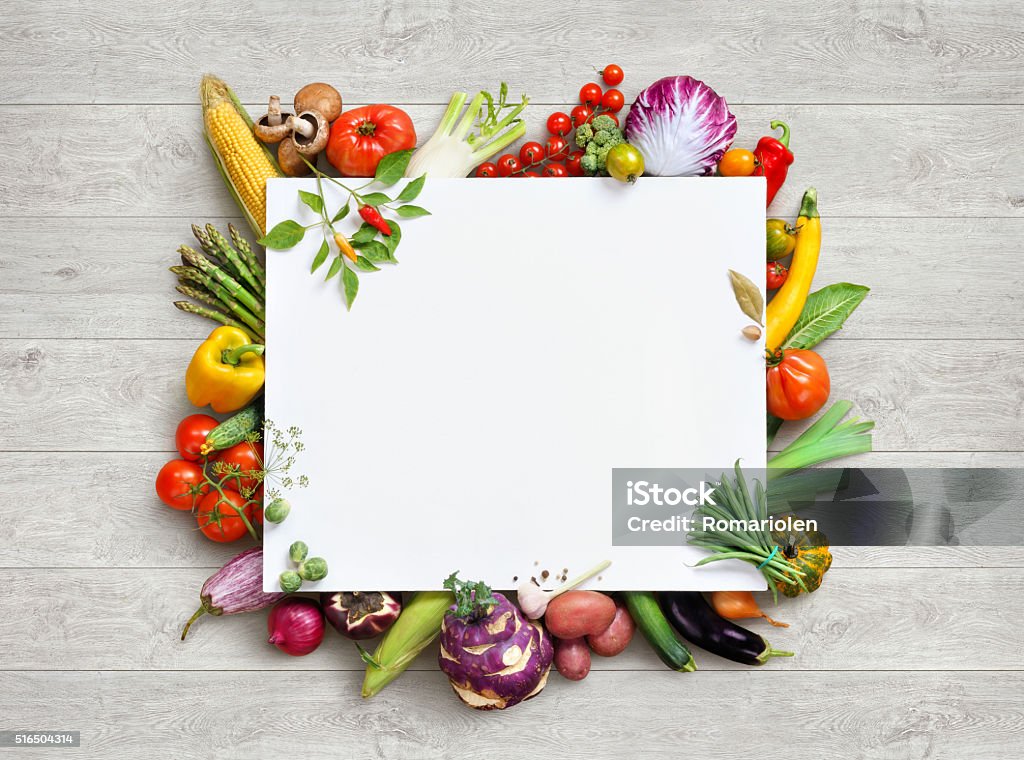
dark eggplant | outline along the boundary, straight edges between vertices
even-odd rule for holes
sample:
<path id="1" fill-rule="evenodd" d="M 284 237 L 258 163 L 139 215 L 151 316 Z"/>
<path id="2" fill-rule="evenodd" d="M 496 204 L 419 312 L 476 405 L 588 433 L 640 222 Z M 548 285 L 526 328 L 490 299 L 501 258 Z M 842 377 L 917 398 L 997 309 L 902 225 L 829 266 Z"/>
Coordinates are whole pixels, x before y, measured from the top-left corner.
<path id="1" fill-rule="evenodd" d="M 779 656 L 793 656 L 792 652 L 774 650 L 763 637 L 736 624 L 718 615 L 700 592 L 663 592 L 659 594 L 660 607 L 670 623 L 682 637 L 691 643 L 727 659 L 750 665 L 763 665 L 769 658 Z"/>

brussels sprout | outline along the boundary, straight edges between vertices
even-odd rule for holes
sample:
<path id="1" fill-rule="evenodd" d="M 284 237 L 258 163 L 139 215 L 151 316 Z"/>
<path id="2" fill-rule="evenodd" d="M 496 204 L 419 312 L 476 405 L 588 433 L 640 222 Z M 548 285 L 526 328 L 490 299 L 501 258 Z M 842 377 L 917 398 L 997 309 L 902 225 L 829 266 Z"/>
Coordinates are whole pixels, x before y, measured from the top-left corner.
<path id="1" fill-rule="evenodd" d="M 289 547 L 289 556 L 292 562 L 298 564 L 304 561 L 308 554 L 308 547 L 306 543 L 301 541 L 296 541 Z"/>
<path id="2" fill-rule="evenodd" d="M 320 557 L 313 557 L 301 563 L 298 568 L 298 574 L 303 580 L 312 581 L 318 581 L 323 579 L 328 573 L 327 561 Z"/>
<path id="3" fill-rule="evenodd" d="M 277 498 L 264 508 L 264 519 L 269 522 L 279 524 L 285 520 L 290 512 L 291 506 L 287 500 L 282 498 Z"/>
<path id="4" fill-rule="evenodd" d="M 298 591 L 301 587 L 302 583 L 302 579 L 299 574 L 294 571 L 283 571 L 279 577 L 279 584 L 282 590 L 288 593 L 293 593 Z"/>

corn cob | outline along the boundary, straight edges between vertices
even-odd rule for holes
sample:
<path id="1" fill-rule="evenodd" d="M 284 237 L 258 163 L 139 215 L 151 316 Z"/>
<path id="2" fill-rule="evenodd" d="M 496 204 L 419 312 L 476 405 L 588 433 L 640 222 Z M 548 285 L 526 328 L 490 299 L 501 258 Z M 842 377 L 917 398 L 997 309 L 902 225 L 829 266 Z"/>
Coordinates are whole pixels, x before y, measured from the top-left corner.
<path id="1" fill-rule="evenodd" d="M 211 224 L 207 224 L 206 229 L 207 235 L 212 244 L 216 247 L 222 257 L 230 263 L 230 267 L 237 275 L 240 281 L 252 292 L 258 296 L 262 296 L 263 292 L 259 282 L 249 268 L 244 258 L 235 250 L 224 236 Z"/>
<path id="2" fill-rule="evenodd" d="M 255 274 L 261 285 L 264 293 L 266 288 L 266 275 L 265 270 L 249 243 L 233 225 L 229 223 L 228 226 L 229 232 L 234 245 L 248 265 L 251 271 Z"/>
<path id="3" fill-rule="evenodd" d="M 210 74 L 202 78 L 200 91 L 204 117 L 205 135 L 224 181 L 255 232 L 261 236 L 266 233 L 266 181 L 270 178 L 282 176 L 276 162 L 266 148 L 254 138 L 250 118 L 226 83 Z"/>

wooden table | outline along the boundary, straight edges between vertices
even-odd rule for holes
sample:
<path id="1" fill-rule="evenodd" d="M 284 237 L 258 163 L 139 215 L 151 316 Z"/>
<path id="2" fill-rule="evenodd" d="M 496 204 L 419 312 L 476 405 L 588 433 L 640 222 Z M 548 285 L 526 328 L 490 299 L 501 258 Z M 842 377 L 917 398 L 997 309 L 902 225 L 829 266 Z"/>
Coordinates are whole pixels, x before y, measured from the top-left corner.
<path id="1" fill-rule="evenodd" d="M 189 409 L 183 391 L 183 367 L 210 324 L 172 309 L 174 248 L 190 239 L 190 222 L 241 223 L 203 144 L 196 86 L 204 70 L 223 76 L 257 115 L 269 94 L 289 95 L 317 78 L 338 85 L 348 106 L 384 100 L 406 107 L 425 139 L 433 131 L 452 90 L 495 86 L 503 79 L 531 96 L 530 136 L 540 135 L 545 115 L 569 102 L 595 66 L 614 60 L 626 69 L 626 99 L 660 75 L 690 72 L 726 95 L 741 123 L 737 145 L 752 145 L 775 117 L 791 123 L 796 163 L 772 210 L 791 217 L 806 186 L 818 187 L 826 240 L 818 283 L 849 279 L 874 288 L 849 325 L 821 348 L 832 370 L 834 398 L 848 398 L 878 424 L 874 453 L 857 460 L 865 465 L 1018 467 L 1024 464 L 1024 108 L 1024 6 L 1010 0 L 887 2 L 653 3 L 636 0 L 581 4 L 449 2 L 242 4 L 209 0 L 49 3 L 9 0 L 0 21 L 0 125 L 7 149 L 0 171 L 0 548 L 0 729 L 81 729 L 80 756 L 481 758 L 488 757 L 756 757 L 779 753 L 872 758 L 1009 758 L 1024 728 L 1021 624 L 1024 618 L 1024 550 L 840 548 L 822 591 L 774 610 L 792 629 L 756 628 L 799 656 L 752 671 L 698 652 L 698 674 L 667 672 L 641 641 L 616 660 L 597 660 L 587 682 L 574 685 L 554 676 L 543 697 L 500 716 L 475 713 L 458 704 L 430 656 L 371 702 L 360 701 L 361 663 L 352 647 L 334 635 L 312 656 L 292 660 L 264 644 L 264 614 L 201 621 L 184 644 L 177 639 L 204 579 L 237 549 L 208 543 L 153 497 L 153 475 L 172 453 L 174 425 Z M 66 756 L 40 748 L 31 757 Z"/>

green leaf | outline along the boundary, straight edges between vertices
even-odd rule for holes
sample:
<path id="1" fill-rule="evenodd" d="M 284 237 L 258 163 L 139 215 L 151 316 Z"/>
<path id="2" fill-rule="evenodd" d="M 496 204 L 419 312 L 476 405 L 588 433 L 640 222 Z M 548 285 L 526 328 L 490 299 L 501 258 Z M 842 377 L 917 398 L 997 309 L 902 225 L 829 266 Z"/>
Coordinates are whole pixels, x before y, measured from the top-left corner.
<path id="1" fill-rule="evenodd" d="M 361 271 L 366 272 L 370 272 L 379 271 L 379 267 L 375 266 L 367 257 L 360 255 L 354 263 L 354 266 Z"/>
<path id="2" fill-rule="evenodd" d="M 780 418 L 773 415 L 769 412 L 767 415 L 767 444 L 770 446 L 776 436 L 784 421 Z"/>
<path id="3" fill-rule="evenodd" d="M 394 184 L 403 177 L 404 173 L 413 153 L 412 149 L 391 153 L 383 157 L 379 163 L 376 172 L 375 177 L 375 181 L 385 186 L 390 186 Z"/>
<path id="4" fill-rule="evenodd" d="M 329 245 L 325 237 L 312 263 L 311 269 L 311 273 L 315 272 L 325 262 L 329 252 Z"/>
<path id="5" fill-rule="evenodd" d="M 342 285 L 348 310 L 350 310 L 358 293 L 359 283 L 358 276 L 352 269 L 345 267 L 342 276 Z"/>
<path id="6" fill-rule="evenodd" d="M 391 198 L 386 194 L 379 192 L 373 192 L 361 196 L 363 203 L 374 207 L 391 202 Z"/>
<path id="7" fill-rule="evenodd" d="M 420 193 L 425 183 L 426 175 L 424 174 L 407 184 L 396 199 L 400 202 L 409 202 L 415 199 Z"/>
<path id="8" fill-rule="evenodd" d="M 359 248 L 361 252 L 369 261 L 377 263 L 392 261 L 392 254 L 382 242 L 378 241 L 370 241 L 363 244 Z"/>
<path id="9" fill-rule="evenodd" d="M 844 282 L 827 286 L 809 295 L 800 316 L 789 335 L 782 345 L 782 349 L 810 349 L 841 328 L 845 321 L 864 299 L 869 291 L 868 287 Z"/>
<path id="10" fill-rule="evenodd" d="M 400 206 L 396 209 L 396 213 L 401 217 L 406 218 L 412 218 L 430 215 L 430 212 L 419 206 L 409 204 Z"/>
<path id="11" fill-rule="evenodd" d="M 354 247 L 356 243 L 364 243 L 374 239 L 379 231 L 376 228 L 364 222 L 357 231 L 348 238 Z"/>
<path id="12" fill-rule="evenodd" d="M 301 190 L 298 191 L 301 201 L 319 215 L 322 214 L 324 207 L 323 199 L 317 194 Z"/>
<path id="13" fill-rule="evenodd" d="M 763 297 L 759 287 L 747 277 L 730 269 L 728 272 L 736 300 L 742 312 L 760 325 L 763 324 L 762 319 L 764 307 Z"/>
<path id="14" fill-rule="evenodd" d="M 282 250 L 292 248 L 304 238 L 305 228 L 293 220 L 286 220 L 278 224 L 257 242 L 268 248 Z"/>
<path id="15" fill-rule="evenodd" d="M 332 219 L 332 223 L 337 222 L 345 218 L 349 212 L 350 208 L 346 202 L 346 205 L 342 206 L 335 215 Z"/>
<path id="16" fill-rule="evenodd" d="M 332 278 L 337 275 L 339 271 L 343 268 L 344 262 L 342 255 L 338 255 L 332 262 L 325 281 L 328 281 Z"/>
<path id="17" fill-rule="evenodd" d="M 386 219 L 393 233 L 388 236 L 382 236 L 382 242 L 387 248 L 390 254 L 390 260 L 394 262 L 394 254 L 402 237 L 402 232 L 400 226 L 395 220 Z"/>

